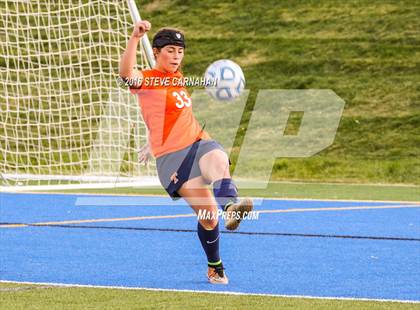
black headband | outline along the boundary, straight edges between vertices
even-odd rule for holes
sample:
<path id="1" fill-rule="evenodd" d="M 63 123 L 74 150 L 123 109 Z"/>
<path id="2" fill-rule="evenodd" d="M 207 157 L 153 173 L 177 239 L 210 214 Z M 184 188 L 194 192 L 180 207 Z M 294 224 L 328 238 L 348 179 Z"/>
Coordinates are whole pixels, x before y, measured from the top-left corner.
<path id="1" fill-rule="evenodd" d="M 154 48 L 161 48 L 167 45 L 172 45 L 179 46 L 185 48 L 185 45 L 184 36 L 180 31 L 166 29 L 159 32 L 154 36 L 152 46 Z"/>

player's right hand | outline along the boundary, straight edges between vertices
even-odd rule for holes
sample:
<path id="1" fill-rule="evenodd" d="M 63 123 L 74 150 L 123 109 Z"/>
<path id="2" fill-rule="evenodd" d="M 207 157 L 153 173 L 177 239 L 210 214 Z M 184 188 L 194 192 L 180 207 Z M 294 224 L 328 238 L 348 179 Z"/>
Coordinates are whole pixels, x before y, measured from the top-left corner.
<path id="1" fill-rule="evenodd" d="M 140 164 L 142 164 L 147 165 L 150 160 L 151 160 L 152 156 L 150 146 L 147 142 L 147 144 L 143 145 L 138 152 L 138 160 Z"/>
<path id="2" fill-rule="evenodd" d="M 139 38 L 141 38 L 145 33 L 151 29 L 151 24 L 149 21 L 145 20 L 143 21 L 141 21 L 135 24 L 132 36 Z"/>

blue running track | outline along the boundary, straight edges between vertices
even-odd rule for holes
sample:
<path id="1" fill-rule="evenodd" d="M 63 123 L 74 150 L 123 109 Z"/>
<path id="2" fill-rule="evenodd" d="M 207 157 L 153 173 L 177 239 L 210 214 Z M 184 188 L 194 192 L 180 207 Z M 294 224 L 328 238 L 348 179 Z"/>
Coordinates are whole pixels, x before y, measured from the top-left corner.
<path id="1" fill-rule="evenodd" d="M 113 196 L 1 193 L 0 208 L 0 243 L 1 253 L 0 280 L 7 281 L 57 283 L 209 291 L 224 291 L 265 294 L 405 300 L 420 301 L 420 205 L 411 203 L 292 200 L 276 200 L 266 199 L 257 201 L 256 210 L 261 212 L 258 219 L 243 221 L 239 230 L 234 233 L 223 232 L 221 239 L 221 254 L 231 283 L 226 286 L 215 286 L 207 283 L 206 275 L 207 269 L 205 256 L 195 232 L 197 219 L 191 215 L 191 209 L 181 201 L 175 203 L 164 197 L 126 196 Z"/>

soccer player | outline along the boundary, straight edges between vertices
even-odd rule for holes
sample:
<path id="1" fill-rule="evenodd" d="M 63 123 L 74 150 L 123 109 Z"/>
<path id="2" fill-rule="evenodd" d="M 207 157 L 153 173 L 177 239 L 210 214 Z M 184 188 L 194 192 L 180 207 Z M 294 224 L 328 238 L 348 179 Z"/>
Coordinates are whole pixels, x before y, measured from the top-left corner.
<path id="1" fill-rule="evenodd" d="M 180 68 L 184 56 L 185 46 L 184 35 L 181 31 L 171 28 L 164 28 L 158 31 L 153 39 L 152 45 L 156 63 L 155 67 L 150 70 L 139 71 L 135 69 L 136 63 L 136 50 L 141 37 L 152 27 L 148 21 L 141 21 L 136 24 L 121 59 L 119 75 L 129 84 L 132 93 L 137 94 L 142 115 L 148 130 L 148 147 L 142 149 L 139 160 L 145 160 L 149 149 L 156 158 L 157 169 L 160 182 L 173 199 L 183 198 L 198 215 L 206 215 L 198 218 L 198 236 L 208 259 L 208 281 L 214 284 L 227 284 L 228 282 L 219 253 L 219 227 L 217 213 L 219 205 L 226 213 L 225 227 L 229 230 L 236 230 L 243 217 L 254 208 L 250 198 L 239 199 L 236 185 L 230 176 L 228 156 L 220 145 L 203 130 L 193 115 L 191 99 L 184 85 L 178 83 L 183 77 Z M 213 188 L 213 195 L 208 187 L 210 183 Z"/>

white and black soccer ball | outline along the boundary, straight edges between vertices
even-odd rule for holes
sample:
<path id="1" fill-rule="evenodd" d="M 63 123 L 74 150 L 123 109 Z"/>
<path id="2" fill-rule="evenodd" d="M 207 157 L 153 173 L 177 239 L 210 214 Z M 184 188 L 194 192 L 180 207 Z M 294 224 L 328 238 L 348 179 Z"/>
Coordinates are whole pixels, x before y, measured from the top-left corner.
<path id="1" fill-rule="evenodd" d="M 222 101 L 229 101 L 234 99 L 239 96 L 245 87 L 245 78 L 242 70 L 239 65 L 230 60 L 224 59 L 213 62 L 206 70 L 205 75 L 205 81 L 216 81 L 213 85 L 206 86 L 206 90 L 209 95 L 215 99 Z"/>

